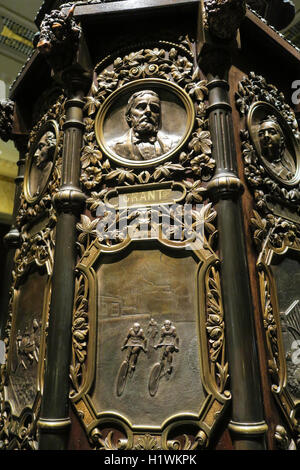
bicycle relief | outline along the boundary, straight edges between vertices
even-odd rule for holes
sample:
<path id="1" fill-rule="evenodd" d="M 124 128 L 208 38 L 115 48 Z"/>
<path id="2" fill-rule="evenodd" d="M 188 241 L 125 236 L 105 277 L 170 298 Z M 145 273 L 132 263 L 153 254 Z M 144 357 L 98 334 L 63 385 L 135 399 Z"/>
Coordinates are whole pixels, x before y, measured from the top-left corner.
<path id="1" fill-rule="evenodd" d="M 147 338 L 145 337 L 144 332 L 139 323 L 134 323 L 129 330 L 126 338 L 120 351 L 127 350 L 127 354 L 120 367 L 118 372 L 116 384 L 116 392 L 119 397 L 123 394 L 128 377 L 131 378 L 137 366 L 139 356 L 142 351 L 147 354 L 148 360 L 156 350 L 162 350 L 160 361 L 155 363 L 150 370 L 148 385 L 150 396 L 154 397 L 158 389 L 160 380 L 165 376 L 168 381 L 173 371 L 173 353 L 179 351 L 179 339 L 175 327 L 170 320 L 165 320 L 161 329 L 159 341 L 155 345 L 155 339 L 159 331 L 157 323 L 152 317 L 146 330 Z"/>
<path id="2" fill-rule="evenodd" d="M 139 355 L 141 351 L 147 352 L 146 344 L 147 344 L 144 334 L 143 330 L 140 325 L 137 321 L 129 331 L 122 347 L 120 351 L 127 349 L 127 353 L 126 358 L 122 363 L 119 370 L 117 378 L 117 395 L 121 396 L 125 388 L 127 376 L 132 377 L 135 370 Z"/>
<path id="3" fill-rule="evenodd" d="M 179 339 L 176 332 L 176 328 L 170 320 L 165 320 L 164 324 L 161 330 L 160 342 L 154 346 L 154 349 L 162 348 L 162 353 L 161 357 L 160 362 L 155 363 L 152 368 L 150 374 L 148 387 L 150 395 L 155 396 L 157 392 L 161 378 L 166 376 L 168 380 L 173 370 L 173 353 L 179 351 Z"/>

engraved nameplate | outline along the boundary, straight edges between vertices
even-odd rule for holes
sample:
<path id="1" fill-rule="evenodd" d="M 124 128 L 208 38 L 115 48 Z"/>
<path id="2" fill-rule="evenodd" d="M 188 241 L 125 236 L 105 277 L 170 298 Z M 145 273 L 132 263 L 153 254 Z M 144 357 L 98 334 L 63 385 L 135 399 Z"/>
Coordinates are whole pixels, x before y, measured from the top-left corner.
<path id="1" fill-rule="evenodd" d="M 183 200 L 186 193 L 185 187 L 181 183 L 165 182 L 167 183 L 143 185 L 138 187 L 134 186 L 124 187 L 119 187 L 107 193 L 105 200 L 106 203 L 117 208 L 149 206 L 167 204 L 174 204 Z"/>

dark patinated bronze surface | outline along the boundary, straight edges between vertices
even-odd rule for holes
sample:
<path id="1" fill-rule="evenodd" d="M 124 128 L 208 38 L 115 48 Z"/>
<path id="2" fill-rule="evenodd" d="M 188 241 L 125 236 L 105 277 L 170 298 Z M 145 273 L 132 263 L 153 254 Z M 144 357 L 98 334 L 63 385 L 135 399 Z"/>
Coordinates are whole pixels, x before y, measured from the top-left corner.
<path id="1" fill-rule="evenodd" d="M 199 339 L 195 333 L 197 329 L 197 307 L 195 303 L 197 296 L 196 274 L 197 264 L 189 254 L 183 257 L 174 258 L 157 250 L 135 250 L 118 261 L 112 262 L 105 256 L 97 271 L 98 292 L 97 311 L 97 343 L 96 378 L 92 398 L 98 412 L 109 410 L 122 415 L 134 425 L 159 426 L 170 416 L 185 412 L 197 414 L 199 406 L 204 397 L 200 377 L 199 350 Z M 134 372 L 127 380 L 124 392 L 119 397 L 116 389 L 120 365 L 127 357 L 126 351 L 122 351 L 123 343 L 130 328 L 138 321 L 145 334 L 146 346 L 139 354 Z M 157 393 L 153 397 L 149 392 L 149 383 L 153 366 L 157 363 L 161 364 L 163 351 L 156 346 L 160 343 L 161 330 L 166 320 L 170 320 L 176 328 L 179 343 L 178 352 L 169 352 L 173 356 L 172 371 L 167 371 L 171 365 L 167 362 L 160 373 Z M 155 330 L 151 329 L 151 318 L 155 323 Z"/>

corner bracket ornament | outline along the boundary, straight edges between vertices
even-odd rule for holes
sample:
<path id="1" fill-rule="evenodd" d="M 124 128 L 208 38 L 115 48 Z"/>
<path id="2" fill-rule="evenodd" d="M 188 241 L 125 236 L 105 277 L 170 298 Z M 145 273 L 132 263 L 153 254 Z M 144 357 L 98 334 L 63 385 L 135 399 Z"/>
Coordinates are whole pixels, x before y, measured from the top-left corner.
<path id="1" fill-rule="evenodd" d="M 208 29 L 212 35 L 221 40 L 229 40 L 235 37 L 236 34 L 241 22 L 245 15 L 246 11 L 246 2 L 243 0 L 204 0 L 205 22 Z"/>
<path id="2" fill-rule="evenodd" d="M 238 30 L 246 12 L 246 2 L 242 0 L 201 0 L 201 10 L 199 15 L 198 36 L 198 62 L 201 69 L 207 75 L 217 76 L 220 78 L 225 78 L 232 63 L 231 55 L 233 51 L 239 47 L 239 41 Z"/>
<path id="3" fill-rule="evenodd" d="M 300 424 L 299 420 L 300 392 L 298 349 L 300 342 L 299 286 L 293 282 L 299 272 L 300 232 L 300 213 L 299 209 L 300 197 L 300 136 L 295 114 L 285 101 L 284 96 L 276 87 L 267 83 L 263 77 L 252 72 L 239 83 L 236 95 L 236 104 L 247 127 L 241 134 L 245 178 L 254 196 L 255 206 L 251 220 L 253 239 L 258 251 L 257 270 L 260 292 L 261 311 L 266 345 L 268 370 L 270 377 L 272 391 L 294 436 L 299 434 Z M 283 435 L 282 430 L 278 429 L 276 437 L 280 445 L 285 445 L 286 439 Z"/>
<path id="4" fill-rule="evenodd" d="M 71 64 L 78 46 L 81 33 L 81 28 L 74 20 L 73 16 L 75 5 L 69 10 L 68 14 L 65 14 L 59 10 L 52 10 L 50 14 L 46 14 L 40 26 L 40 32 L 37 33 L 34 40 L 34 46 L 49 59 L 51 65 L 54 71 L 60 70 Z"/>

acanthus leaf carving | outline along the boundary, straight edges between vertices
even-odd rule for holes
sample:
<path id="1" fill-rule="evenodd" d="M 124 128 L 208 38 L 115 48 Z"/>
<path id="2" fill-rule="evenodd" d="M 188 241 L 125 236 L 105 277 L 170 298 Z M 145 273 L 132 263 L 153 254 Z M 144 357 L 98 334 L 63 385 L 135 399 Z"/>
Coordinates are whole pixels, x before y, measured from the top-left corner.
<path id="1" fill-rule="evenodd" d="M 102 434 L 98 428 L 94 428 L 90 434 L 90 440 L 96 451 L 97 450 L 111 451 L 116 450 L 125 450 L 127 443 L 127 439 L 116 439 L 114 435 L 114 431 L 109 431 L 104 438 Z"/>

